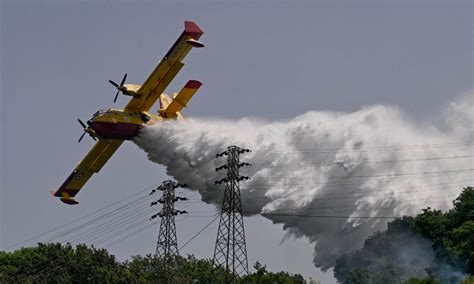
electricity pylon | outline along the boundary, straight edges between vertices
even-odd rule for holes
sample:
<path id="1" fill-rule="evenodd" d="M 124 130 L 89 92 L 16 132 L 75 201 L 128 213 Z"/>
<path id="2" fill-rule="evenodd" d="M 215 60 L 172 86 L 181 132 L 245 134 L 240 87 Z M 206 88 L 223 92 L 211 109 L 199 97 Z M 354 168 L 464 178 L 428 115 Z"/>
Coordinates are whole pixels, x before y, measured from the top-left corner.
<path id="1" fill-rule="evenodd" d="M 227 173 L 226 177 L 220 180 L 215 182 L 215 184 L 225 183 L 225 188 L 223 201 L 213 260 L 215 265 L 225 268 L 227 272 L 231 273 L 235 276 L 240 276 L 248 274 L 248 266 L 245 237 L 244 225 L 242 211 L 239 183 L 240 181 L 249 179 L 249 177 L 239 175 L 239 169 L 244 166 L 250 166 L 250 163 L 241 163 L 239 159 L 239 155 L 251 150 L 240 148 L 236 146 L 230 146 L 222 153 L 216 155 L 216 158 L 224 156 L 227 156 L 227 164 L 216 168 L 216 171 L 226 169 Z M 229 283 L 226 273 L 226 283 Z"/>
<path id="2" fill-rule="evenodd" d="M 156 255 L 161 261 L 165 283 L 170 283 L 172 277 L 171 272 L 173 268 L 176 268 L 179 254 L 178 249 L 176 229 L 175 220 L 175 216 L 179 214 L 186 214 L 186 211 L 178 210 L 174 210 L 174 203 L 183 200 L 187 200 L 187 198 L 175 196 L 175 189 L 179 187 L 186 187 L 170 180 L 166 180 L 157 188 L 152 191 L 150 195 L 154 193 L 157 190 L 164 191 L 160 199 L 151 203 L 151 206 L 157 205 L 158 203 L 162 204 L 162 208 L 160 212 L 152 216 L 150 219 L 153 219 L 157 217 L 161 218 L 159 233 L 156 250 Z"/>

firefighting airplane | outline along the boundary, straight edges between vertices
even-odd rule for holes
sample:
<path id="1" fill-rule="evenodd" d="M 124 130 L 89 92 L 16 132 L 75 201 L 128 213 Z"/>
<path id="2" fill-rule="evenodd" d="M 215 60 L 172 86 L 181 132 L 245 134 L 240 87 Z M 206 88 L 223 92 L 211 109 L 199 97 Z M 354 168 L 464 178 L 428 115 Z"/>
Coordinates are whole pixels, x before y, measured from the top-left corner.
<path id="1" fill-rule="evenodd" d="M 119 93 L 132 97 L 124 109 L 106 109 L 97 111 L 91 119 L 87 121 L 87 125 L 78 119 L 85 131 L 78 141 L 79 143 L 87 132 L 94 140 L 98 140 L 82 161 L 78 165 L 56 192 L 52 192 L 53 196 L 59 197 L 62 202 L 72 205 L 79 203 L 73 198 L 91 177 L 95 173 L 99 171 L 124 141 L 133 139 L 143 126 L 155 124 L 167 119 L 184 119 L 180 112 L 201 86 L 201 82 L 194 80 L 189 80 L 179 93 L 173 95 L 173 99 L 162 93 L 184 65 L 183 59 L 193 47 L 198 48 L 205 46 L 198 40 L 204 32 L 193 22 L 185 20 L 185 29 L 174 44 L 147 79 L 143 85 L 125 84 L 127 73 L 119 84 L 109 81 L 117 90 L 114 101 L 116 101 Z M 158 115 L 154 115 L 148 112 L 158 99 L 160 103 Z"/>

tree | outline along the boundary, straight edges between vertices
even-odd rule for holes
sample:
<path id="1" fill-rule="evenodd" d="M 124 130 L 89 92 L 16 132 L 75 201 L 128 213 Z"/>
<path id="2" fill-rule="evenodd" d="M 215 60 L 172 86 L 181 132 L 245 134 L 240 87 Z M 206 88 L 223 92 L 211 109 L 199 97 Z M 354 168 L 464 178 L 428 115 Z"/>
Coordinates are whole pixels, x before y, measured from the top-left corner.
<path id="1" fill-rule="evenodd" d="M 435 283 L 439 281 L 443 283 L 459 283 L 465 275 L 474 273 L 474 187 L 466 187 L 453 202 L 453 208 L 445 213 L 439 210 L 434 210 L 428 207 L 415 217 L 409 217 L 405 216 L 388 223 L 386 231 L 376 233 L 365 241 L 363 248 L 344 255 L 337 260 L 334 272 L 336 278 L 342 283 L 400 283 L 404 281 L 408 283 Z"/>
<path id="2" fill-rule="evenodd" d="M 118 263 L 113 256 L 103 249 L 90 248 L 84 245 L 78 245 L 74 250 L 70 244 L 64 246 L 58 243 L 46 244 L 39 243 L 37 247 L 29 248 L 23 248 L 14 252 L 0 252 L 0 283 L 30 283 L 39 282 L 46 279 L 50 282 L 55 283 L 85 283 L 89 282 L 106 283 L 128 283 L 130 279 L 126 267 Z"/>
<path id="3" fill-rule="evenodd" d="M 306 282 L 302 276 L 298 274 L 290 274 L 286 272 L 277 272 L 279 273 L 267 272 L 266 265 L 262 265 L 258 260 L 254 265 L 256 272 L 245 276 L 238 280 L 238 283 L 267 284 L 274 284 L 278 283 L 285 284 L 302 284 Z"/>
<path id="4" fill-rule="evenodd" d="M 225 279 L 232 279 L 237 283 L 306 283 L 301 275 L 293 275 L 286 272 L 271 273 L 267 271 L 266 266 L 257 262 L 254 267 L 258 270 L 253 274 L 238 278 L 220 267 L 215 267 L 211 259 L 198 259 L 191 255 L 178 258 L 178 266 L 171 271 L 171 279 L 163 279 L 161 260 L 152 255 L 140 256 L 134 256 L 131 260 L 120 263 L 104 249 L 98 249 L 84 245 L 79 245 L 74 248 L 69 244 L 63 245 L 58 243 L 50 244 L 39 244 L 35 247 L 23 248 L 13 252 L 0 252 L 0 283 L 164 283 L 168 282 L 175 283 L 224 283 Z"/>
<path id="5" fill-rule="evenodd" d="M 411 278 L 404 282 L 404 284 L 439 284 L 439 283 L 433 276 L 429 276 L 429 277 L 421 279 L 413 278 Z"/>

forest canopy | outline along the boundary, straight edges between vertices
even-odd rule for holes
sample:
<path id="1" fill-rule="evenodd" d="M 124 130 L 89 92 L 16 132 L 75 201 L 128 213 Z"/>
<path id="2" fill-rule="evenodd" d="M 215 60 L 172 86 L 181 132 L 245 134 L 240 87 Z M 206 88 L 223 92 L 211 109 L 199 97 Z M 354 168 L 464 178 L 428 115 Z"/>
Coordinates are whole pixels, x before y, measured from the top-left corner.
<path id="1" fill-rule="evenodd" d="M 416 278 L 428 279 L 426 283 L 459 283 L 474 273 L 474 187 L 466 187 L 453 202 L 453 208 L 446 212 L 429 208 L 423 209 L 421 213 L 414 217 L 405 217 L 396 219 L 389 223 L 386 231 L 378 232 L 367 239 L 361 249 L 346 254 L 337 260 L 334 272 L 336 279 L 343 283 L 402 283 L 409 280 L 414 282 Z M 474 282 L 472 276 L 469 281 Z"/>

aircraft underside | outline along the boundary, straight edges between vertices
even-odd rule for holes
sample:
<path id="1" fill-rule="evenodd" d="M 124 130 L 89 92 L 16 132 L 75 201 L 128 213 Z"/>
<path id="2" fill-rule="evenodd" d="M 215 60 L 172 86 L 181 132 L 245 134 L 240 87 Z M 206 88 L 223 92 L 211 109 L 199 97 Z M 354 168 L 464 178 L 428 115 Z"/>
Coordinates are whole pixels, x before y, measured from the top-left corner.
<path id="1" fill-rule="evenodd" d="M 137 136 L 140 130 L 144 126 L 141 124 L 130 123 L 118 122 L 115 123 L 95 121 L 90 123 L 90 127 L 94 130 L 97 135 L 103 138 L 113 139 L 117 139 L 130 140 Z"/>

